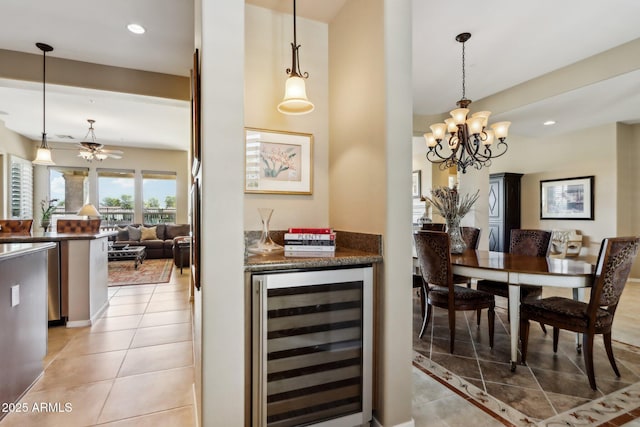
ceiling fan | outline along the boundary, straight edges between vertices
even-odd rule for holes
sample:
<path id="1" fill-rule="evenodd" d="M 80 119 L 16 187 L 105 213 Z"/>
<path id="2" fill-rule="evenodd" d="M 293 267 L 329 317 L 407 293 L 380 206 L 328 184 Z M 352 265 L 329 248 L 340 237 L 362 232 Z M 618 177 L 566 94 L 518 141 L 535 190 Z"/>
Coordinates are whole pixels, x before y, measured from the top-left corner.
<path id="1" fill-rule="evenodd" d="M 103 149 L 104 145 L 96 141 L 93 125 L 96 121 L 92 119 L 88 119 L 90 126 L 88 132 L 83 141 L 78 144 L 79 152 L 78 156 L 83 158 L 89 162 L 94 160 L 101 161 L 108 158 L 118 159 L 122 158 L 123 151 L 117 150 L 113 150 Z"/>

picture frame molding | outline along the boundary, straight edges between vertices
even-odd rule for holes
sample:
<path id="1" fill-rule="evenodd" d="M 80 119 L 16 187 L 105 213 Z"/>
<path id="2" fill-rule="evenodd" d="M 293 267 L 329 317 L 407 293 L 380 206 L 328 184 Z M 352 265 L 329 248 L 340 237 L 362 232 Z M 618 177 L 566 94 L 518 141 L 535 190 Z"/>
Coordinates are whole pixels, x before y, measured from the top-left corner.
<path id="1" fill-rule="evenodd" d="M 542 180 L 540 182 L 540 220 L 594 220 L 594 212 L 595 206 L 594 202 L 595 182 L 595 176 L 587 176 Z M 560 191 L 567 191 L 566 189 L 562 190 L 563 187 L 567 187 L 570 185 L 583 185 L 582 196 L 582 200 L 583 208 L 581 212 L 574 213 L 567 211 L 550 210 L 550 201 L 546 200 L 547 189 L 554 187 L 560 187 Z"/>

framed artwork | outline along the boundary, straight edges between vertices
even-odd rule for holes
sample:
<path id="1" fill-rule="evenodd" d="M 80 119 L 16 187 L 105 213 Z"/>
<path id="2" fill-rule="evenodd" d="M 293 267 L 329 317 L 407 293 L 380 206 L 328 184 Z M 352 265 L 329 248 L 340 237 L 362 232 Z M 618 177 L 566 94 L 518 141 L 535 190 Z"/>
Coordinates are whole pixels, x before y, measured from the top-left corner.
<path id="1" fill-rule="evenodd" d="M 201 147 L 200 102 L 200 83 L 199 60 L 199 51 L 196 49 L 193 56 L 193 69 L 191 73 L 191 105 L 192 121 L 191 125 L 192 135 L 192 144 L 191 148 L 192 160 L 192 175 L 196 176 L 199 170 L 201 157 Z"/>
<path id="2" fill-rule="evenodd" d="M 540 219 L 560 219 L 583 220 L 594 220 L 594 176 L 581 177 L 562 179 L 540 181 Z"/>
<path id="3" fill-rule="evenodd" d="M 193 182 L 191 189 L 191 199 L 192 203 L 191 220 L 191 275 L 195 288 L 199 290 L 201 286 L 200 279 L 200 237 L 201 215 L 201 191 L 199 179 L 196 177 Z"/>
<path id="4" fill-rule="evenodd" d="M 420 198 L 422 194 L 421 193 L 421 170 L 417 170 L 412 172 L 412 197 L 415 198 Z"/>
<path id="5" fill-rule="evenodd" d="M 313 135 L 311 134 L 278 131 L 250 128 L 245 128 L 245 193 L 262 193 L 312 195 L 313 167 Z"/>

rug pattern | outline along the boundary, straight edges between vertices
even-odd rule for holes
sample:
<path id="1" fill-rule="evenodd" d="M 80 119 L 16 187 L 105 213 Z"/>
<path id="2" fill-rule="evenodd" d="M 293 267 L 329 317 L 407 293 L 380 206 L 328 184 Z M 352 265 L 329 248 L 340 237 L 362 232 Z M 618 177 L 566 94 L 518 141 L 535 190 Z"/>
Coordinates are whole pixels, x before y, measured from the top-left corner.
<path id="1" fill-rule="evenodd" d="M 138 265 L 138 269 L 134 269 L 134 262 L 130 260 L 116 261 L 110 261 L 108 264 L 108 286 L 120 286 L 159 283 L 166 283 L 170 281 L 173 264 L 173 259 L 146 259 L 143 263 Z"/>

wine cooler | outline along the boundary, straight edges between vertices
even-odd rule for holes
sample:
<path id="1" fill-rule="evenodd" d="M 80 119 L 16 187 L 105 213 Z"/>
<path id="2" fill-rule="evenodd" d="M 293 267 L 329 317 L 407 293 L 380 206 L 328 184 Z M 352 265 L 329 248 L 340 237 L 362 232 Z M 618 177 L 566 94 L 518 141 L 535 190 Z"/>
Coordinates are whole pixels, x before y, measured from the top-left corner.
<path id="1" fill-rule="evenodd" d="M 275 427 L 303 426 L 348 427 L 367 425 L 371 419 L 372 377 L 372 267 L 265 273 L 252 275 L 252 341 L 252 426 Z"/>

